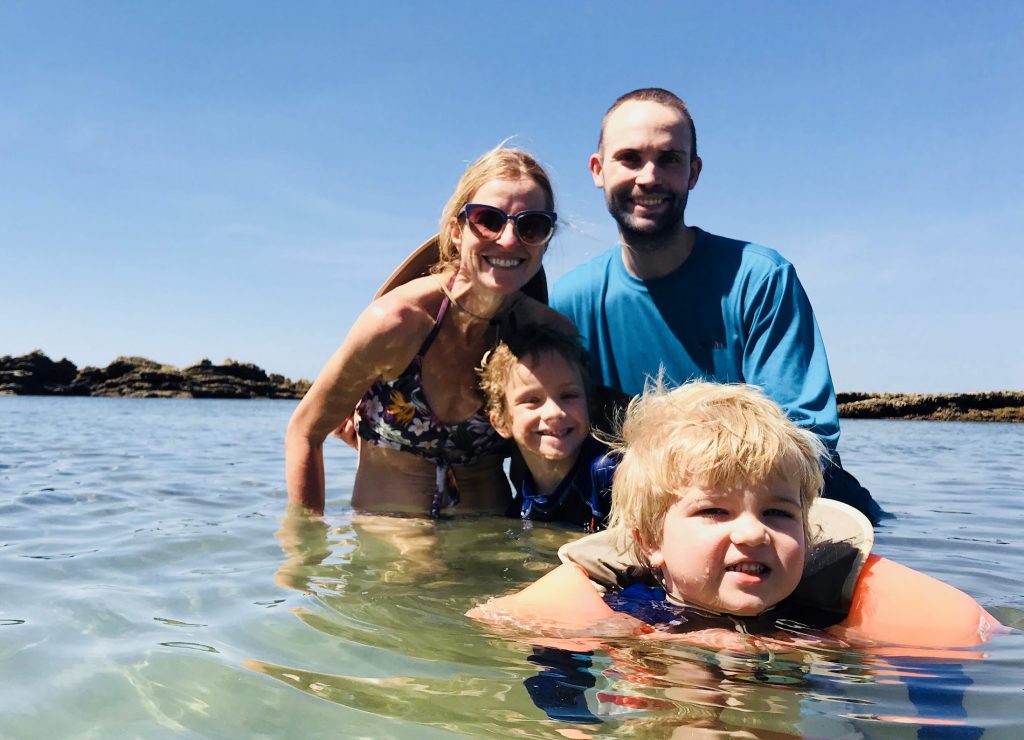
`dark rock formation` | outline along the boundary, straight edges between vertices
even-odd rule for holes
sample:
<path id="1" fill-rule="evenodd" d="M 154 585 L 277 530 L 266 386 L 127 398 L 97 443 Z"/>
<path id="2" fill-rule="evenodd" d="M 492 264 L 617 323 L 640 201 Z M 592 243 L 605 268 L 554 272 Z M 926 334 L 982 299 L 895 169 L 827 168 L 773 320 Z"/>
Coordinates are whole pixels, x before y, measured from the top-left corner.
<path id="1" fill-rule="evenodd" d="M 262 369 L 251 363 L 240 363 L 230 359 L 225 360 L 223 365 L 215 365 L 209 360 L 204 358 L 198 364 L 185 368 L 182 372 L 189 384 L 193 397 L 200 398 L 208 397 L 225 398 L 300 398 L 310 386 L 306 380 L 296 384 L 280 375 L 269 375 Z"/>
<path id="2" fill-rule="evenodd" d="M 76 366 L 65 358 L 56 363 L 38 349 L 28 354 L 18 357 L 3 356 L 0 360 L 0 394 L 9 395 L 40 395 L 67 394 L 67 390 L 74 380 L 77 372 Z"/>
<path id="3" fill-rule="evenodd" d="M 71 386 L 81 391 L 80 395 L 143 397 L 189 397 L 181 372 L 176 367 L 163 365 L 142 357 L 118 357 L 105 368 L 87 366 L 79 372 Z"/>
<path id="4" fill-rule="evenodd" d="M 197 398 L 302 398 L 311 383 L 304 380 L 294 382 L 279 374 L 269 374 L 252 363 L 242 363 L 229 359 L 219 366 L 206 359 L 183 370 L 139 357 L 118 357 L 105 368 L 85 367 L 80 370 L 66 358 L 56 363 L 39 350 L 20 357 L 0 356 L 0 395 L 52 395 Z M 950 394 L 837 393 L 840 416 L 844 418 L 1024 422 L 1024 391 L 991 392 Z"/>
<path id="5" fill-rule="evenodd" d="M 953 421 L 981 421 L 1024 422 L 1024 391 L 999 391 L 991 392 L 948 394 L 854 393 L 837 393 L 840 416 L 846 418 L 888 419 L 915 419 Z"/>
<path id="6" fill-rule="evenodd" d="M 304 380 L 294 382 L 280 375 L 269 375 L 256 365 L 226 360 L 223 365 L 214 365 L 208 358 L 183 370 L 139 357 L 119 357 L 105 368 L 86 367 L 79 370 L 66 358 L 56 364 L 39 350 L 21 357 L 0 356 L 0 395 L 52 395 L 201 398 L 301 398 L 311 384 Z"/>

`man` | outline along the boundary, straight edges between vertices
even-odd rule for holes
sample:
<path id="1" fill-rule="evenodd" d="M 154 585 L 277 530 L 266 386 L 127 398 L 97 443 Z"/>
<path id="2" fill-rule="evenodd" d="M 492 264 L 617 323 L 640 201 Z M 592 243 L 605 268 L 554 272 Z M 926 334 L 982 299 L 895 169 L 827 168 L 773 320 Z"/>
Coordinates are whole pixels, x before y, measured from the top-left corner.
<path id="1" fill-rule="evenodd" d="M 835 396 L 824 347 L 811 307 L 792 265 L 773 250 L 749 243 L 720 237 L 684 224 L 688 193 L 696 186 L 702 169 L 693 121 L 682 99 L 661 88 L 643 88 L 619 97 L 604 117 L 597 151 L 588 161 L 595 185 L 604 190 L 608 210 L 618 225 L 621 244 L 563 277 L 552 290 L 551 305 L 574 320 L 589 354 L 595 381 L 632 395 L 640 393 L 647 378 L 664 369 L 667 381 L 678 384 L 694 378 L 759 385 L 799 425 L 816 432 L 834 458 L 826 473 L 825 495 L 856 506 L 875 524 L 884 513 L 866 490 L 842 469 L 836 451 L 840 433 Z"/>

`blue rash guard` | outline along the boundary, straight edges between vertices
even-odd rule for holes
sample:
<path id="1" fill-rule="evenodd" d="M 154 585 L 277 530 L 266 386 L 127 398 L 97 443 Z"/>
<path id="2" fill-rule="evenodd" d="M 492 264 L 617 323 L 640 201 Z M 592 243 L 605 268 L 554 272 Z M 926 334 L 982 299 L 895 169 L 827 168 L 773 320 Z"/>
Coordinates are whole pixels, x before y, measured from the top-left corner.
<path id="1" fill-rule="evenodd" d="M 553 288 L 550 304 L 573 320 L 588 351 L 595 381 L 637 396 L 647 380 L 664 367 L 668 384 L 677 384 L 696 379 L 759 385 L 798 425 L 815 433 L 834 454 L 840 433 L 835 395 L 823 342 L 808 299 L 791 264 L 772 249 L 695 230 L 694 250 L 682 265 L 666 277 L 649 280 L 636 278 L 625 269 L 620 245 L 566 274 Z"/>

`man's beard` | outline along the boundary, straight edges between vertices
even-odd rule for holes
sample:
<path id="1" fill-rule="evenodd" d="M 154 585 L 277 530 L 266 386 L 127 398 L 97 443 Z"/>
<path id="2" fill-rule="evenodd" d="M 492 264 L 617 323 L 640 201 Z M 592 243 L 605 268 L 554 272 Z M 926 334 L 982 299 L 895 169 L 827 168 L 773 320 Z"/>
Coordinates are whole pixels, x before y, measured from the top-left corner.
<path id="1" fill-rule="evenodd" d="M 636 252 L 649 253 L 658 251 L 665 246 L 668 241 L 685 227 L 684 216 L 688 198 L 688 190 L 681 193 L 671 193 L 667 191 L 654 191 L 649 195 L 670 195 L 670 201 L 665 211 L 653 220 L 647 219 L 641 221 L 626 211 L 625 201 L 632 198 L 631 192 L 621 196 L 617 194 L 606 193 L 606 204 L 609 212 L 618 225 L 623 242 Z"/>

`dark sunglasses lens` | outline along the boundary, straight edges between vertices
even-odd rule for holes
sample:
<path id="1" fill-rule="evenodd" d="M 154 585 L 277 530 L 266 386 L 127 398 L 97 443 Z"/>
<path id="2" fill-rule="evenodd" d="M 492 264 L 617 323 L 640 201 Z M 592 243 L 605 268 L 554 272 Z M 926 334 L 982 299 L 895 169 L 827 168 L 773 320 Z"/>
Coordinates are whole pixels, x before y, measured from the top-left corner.
<path id="1" fill-rule="evenodd" d="M 543 243 L 551 234 L 553 227 L 551 219 L 548 215 L 539 213 L 522 215 L 517 222 L 517 228 L 519 236 L 524 243 L 531 244 L 536 244 Z"/>
<path id="2" fill-rule="evenodd" d="M 469 215 L 470 221 L 485 238 L 493 238 L 499 236 L 503 230 L 506 222 L 506 216 L 496 209 L 479 207 L 472 210 Z"/>

